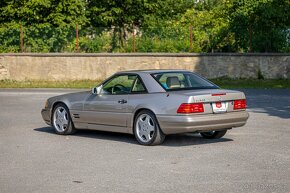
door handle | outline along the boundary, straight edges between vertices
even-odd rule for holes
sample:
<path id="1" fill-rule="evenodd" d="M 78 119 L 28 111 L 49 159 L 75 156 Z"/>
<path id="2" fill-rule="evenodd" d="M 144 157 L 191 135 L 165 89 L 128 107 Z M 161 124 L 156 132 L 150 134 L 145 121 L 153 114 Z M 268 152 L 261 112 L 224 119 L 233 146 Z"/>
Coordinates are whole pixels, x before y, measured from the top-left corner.
<path id="1" fill-rule="evenodd" d="M 122 99 L 117 102 L 121 104 L 127 103 L 127 101 L 128 100 Z"/>

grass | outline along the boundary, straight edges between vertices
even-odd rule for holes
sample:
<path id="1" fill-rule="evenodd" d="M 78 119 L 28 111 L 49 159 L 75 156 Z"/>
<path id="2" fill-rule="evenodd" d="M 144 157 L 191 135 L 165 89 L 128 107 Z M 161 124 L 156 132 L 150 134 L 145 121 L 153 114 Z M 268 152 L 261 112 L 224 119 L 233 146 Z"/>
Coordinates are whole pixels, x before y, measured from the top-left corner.
<path id="1" fill-rule="evenodd" d="M 19 81 L 9 80 L 0 80 L 0 88 L 86 88 L 88 89 L 93 87 L 97 85 L 102 81 L 100 80 L 84 80 L 64 81 L 48 81 L 38 80 L 40 81 L 32 80 Z M 211 81 L 223 88 L 229 89 L 238 88 L 290 88 L 290 79 L 277 79 L 273 80 L 253 79 L 212 79 Z"/>
<path id="2" fill-rule="evenodd" d="M 93 87 L 97 85 L 102 81 L 98 80 L 82 80 L 64 81 L 50 81 L 38 80 L 40 81 L 34 80 L 17 81 L 13 80 L 0 80 L 0 88 L 88 88 L 88 89 Z"/>
<path id="3" fill-rule="evenodd" d="M 290 88 L 290 79 L 267 79 L 269 80 L 261 79 L 212 79 L 211 81 L 223 88 L 231 89 L 236 88 Z"/>

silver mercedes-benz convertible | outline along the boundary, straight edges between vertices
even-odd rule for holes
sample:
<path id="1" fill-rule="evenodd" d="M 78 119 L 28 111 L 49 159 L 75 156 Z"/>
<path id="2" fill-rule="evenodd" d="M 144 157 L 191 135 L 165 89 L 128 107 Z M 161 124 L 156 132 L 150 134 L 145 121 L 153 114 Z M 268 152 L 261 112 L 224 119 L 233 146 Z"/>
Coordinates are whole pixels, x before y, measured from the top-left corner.
<path id="1" fill-rule="evenodd" d="M 192 72 L 181 70 L 144 70 L 140 71 L 135 71 L 119 72 L 115 74 L 90 91 L 62 95 L 49 98 L 41 112 L 43 118 L 46 123 L 53 126 L 56 132 L 63 135 L 72 134 L 79 129 L 88 129 L 127 133 L 134 134 L 138 142 L 143 145 L 154 145 L 161 144 L 164 140 L 166 135 L 171 134 L 194 132 L 200 133 L 202 137 L 209 139 L 215 139 L 223 137 L 229 129 L 245 125 L 249 115 L 246 111 L 246 99 L 244 93 L 239 91 L 227 90 L 221 89 L 216 85 L 202 77 Z"/>

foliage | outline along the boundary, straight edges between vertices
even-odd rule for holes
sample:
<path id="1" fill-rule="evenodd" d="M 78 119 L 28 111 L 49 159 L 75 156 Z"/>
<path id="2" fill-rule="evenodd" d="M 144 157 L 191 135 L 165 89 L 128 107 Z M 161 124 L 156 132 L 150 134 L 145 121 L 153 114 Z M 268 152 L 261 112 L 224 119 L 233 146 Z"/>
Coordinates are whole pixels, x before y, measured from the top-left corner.
<path id="1" fill-rule="evenodd" d="M 147 14 L 153 13 L 157 5 L 154 0 L 122 0 L 124 1 L 118 0 L 114 1 L 100 0 L 88 0 L 87 8 L 88 12 L 87 14 L 90 21 L 91 26 L 97 27 L 101 26 L 108 27 L 112 28 L 113 33 L 112 34 L 112 47 L 111 51 L 117 48 L 123 47 L 127 38 L 127 34 L 135 27 L 140 26 L 144 19 Z"/>
<path id="2" fill-rule="evenodd" d="M 20 50 L 20 46 L 19 48 L 20 43 L 19 36 L 20 33 L 19 24 L 13 23 L 8 24 L 10 25 L 2 25 L 0 28 L 0 40 L 1 44 L 0 49 L 0 53 L 3 52 L 19 52 Z"/>
<path id="3" fill-rule="evenodd" d="M 290 5 L 289 0 L 174 0 L 116 0 L 112 1 L 102 0 L 73 0 L 69 1 L 61 0 L 1 0 L 0 5 L 0 52 L 20 52 L 20 25 L 23 25 L 24 39 L 24 52 L 71 52 L 76 51 L 76 25 L 79 25 L 79 51 L 84 52 L 132 52 L 135 44 L 137 52 L 249 52 L 290 52 Z M 190 28 L 192 28 L 192 44 L 190 47 Z"/>
<path id="4" fill-rule="evenodd" d="M 241 1 L 235 0 L 232 6 L 229 11 L 229 13 L 231 24 L 231 30 L 235 33 L 236 44 L 235 46 L 243 51 L 266 52 L 278 52 L 284 49 L 289 46 L 289 42 L 286 42 L 287 32 L 289 36 L 289 31 L 286 30 L 290 28 L 290 5 L 288 0 L 245 0 Z"/>
<path id="5" fill-rule="evenodd" d="M 183 15 L 178 23 L 180 26 L 180 24 L 188 26 L 192 26 L 193 30 L 193 37 L 195 44 L 193 48 L 193 52 L 223 52 L 231 50 L 229 47 L 233 41 L 231 34 L 229 30 L 229 21 L 226 16 L 227 14 L 226 10 L 227 6 L 226 2 L 221 3 L 223 4 L 219 4 L 212 7 L 207 4 L 202 7 L 200 5 L 194 8 L 187 10 Z"/>
<path id="6" fill-rule="evenodd" d="M 89 53 L 100 52 L 110 52 L 110 50 L 112 50 L 111 44 L 112 38 L 110 34 L 110 31 L 112 30 L 105 28 L 97 28 L 96 30 L 82 31 L 80 32 L 83 33 L 80 38 L 79 41 L 81 51 Z"/>
<path id="7" fill-rule="evenodd" d="M 73 51 L 73 49 L 70 49 L 69 46 L 70 42 L 72 42 L 75 37 L 75 33 L 73 28 L 71 28 L 68 26 L 57 27 L 55 28 L 50 25 L 44 24 L 40 24 L 35 26 L 30 26 L 29 29 L 25 29 L 24 33 L 26 34 L 24 41 L 26 42 L 25 46 L 25 50 L 29 52 L 62 52 L 68 50 Z"/>
<path id="8" fill-rule="evenodd" d="M 72 0 L 68 1 L 64 0 L 2 0 L 0 11 L 0 23 L 7 23 L 14 22 L 18 23 L 21 22 L 27 26 L 39 24 L 52 24 L 53 26 L 74 25 L 76 21 L 81 24 L 85 23 L 86 19 L 85 14 L 85 0 Z"/>

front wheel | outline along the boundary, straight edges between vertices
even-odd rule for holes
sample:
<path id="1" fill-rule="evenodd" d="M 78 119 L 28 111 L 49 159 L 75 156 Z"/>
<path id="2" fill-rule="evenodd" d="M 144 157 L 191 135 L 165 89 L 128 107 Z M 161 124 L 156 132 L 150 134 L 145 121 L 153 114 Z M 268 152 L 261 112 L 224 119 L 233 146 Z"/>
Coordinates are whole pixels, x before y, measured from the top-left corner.
<path id="1" fill-rule="evenodd" d="M 227 130 L 222 130 L 220 131 L 215 131 L 205 132 L 201 132 L 200 134 L 203 138 L 210 139 L 218 139 L 222 137 L 226 134 Z"/>
<path id="2" fill-rule="evenodd" d="M 147 110 L 142 110 L 144 111 L 139 112 L 136 117 L 134 123 L 134 133 L 135 137 L 140 144 L 145 145 L 156 145 L 160 144 L 164 141 L 165 137 L 158 124 L 157 120 L 155 116 L 151 111 Z"/>
<path id="3" fill-rule="evenodd" d="M 73 123 L 72 123 L 68 108 L 63 104 L 57 104 L 53 110 L 52 119 L 52 124 L 57 134 L 66 135 L 72 134 L 75 133 L 76 129 L 74 127 Z"/>

